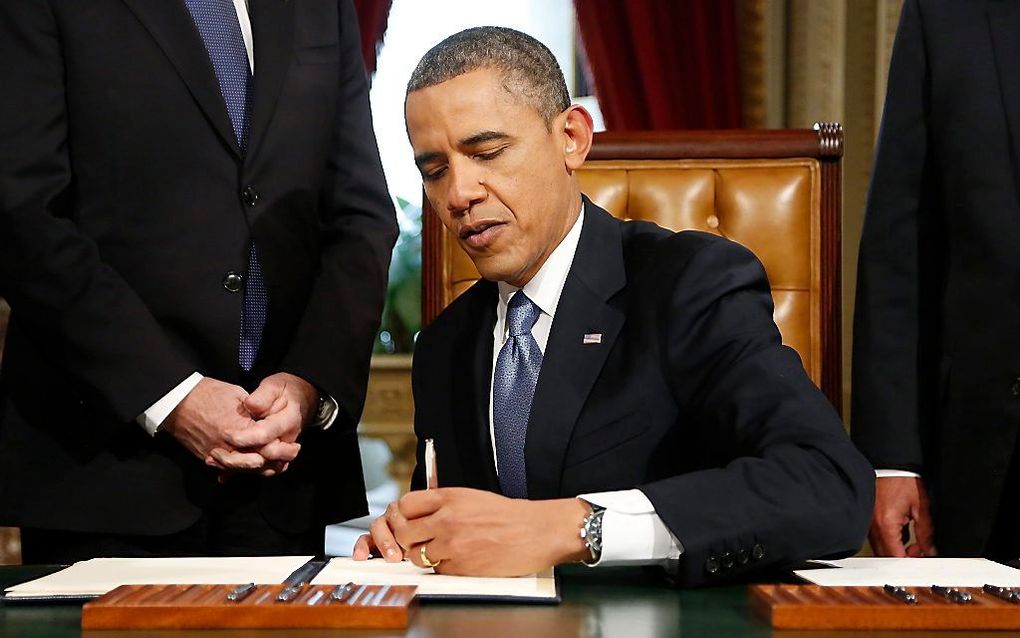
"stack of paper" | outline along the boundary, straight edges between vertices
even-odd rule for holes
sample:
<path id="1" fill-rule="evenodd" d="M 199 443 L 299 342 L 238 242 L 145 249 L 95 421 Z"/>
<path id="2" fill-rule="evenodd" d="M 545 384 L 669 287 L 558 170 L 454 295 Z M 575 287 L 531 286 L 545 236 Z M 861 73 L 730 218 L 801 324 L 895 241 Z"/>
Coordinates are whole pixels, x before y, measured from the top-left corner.
<path id="1" fill-rule="evenodd" d="M 279 584 L 309 560 L 312 556 L 270 556 L 266 557 L 198 557 L 176 558 L 97 558 L 77 563 L 63 570 L 38 579 L 8 588 L 6 598 L 83 597 L 99 596 L 121 585 L 148 584 L 235 584 L 253 582 L 259 584 Z"/>
<path id="2" fill-rule="evenodd" d="M 555 602 L 559 600 L 553 569 L 537 574 L 515 578 L 495 578 L 452 576 L 436 574 L 430 569 L 422 569 L 407 561 L 396 563 L 388 563 L 378 557 L 364 562 L 338 557 L 332 559 L 312 582 L 312 584 L 339 585 L 349 582 L 365 584 L 416 585 L 419 597 L 437 599 L 489 599 L 504 598 L 518 601 Z"/>
<path id="3" fill-rule="evenodd" d="M 61 571 L 8 589 L 6 599 L 27 601 L 76 598 L 81 599 L 97 597 L 122 585 L 161 584 L 280 584 L 309 560 L 310 556 L 279 556 L 275 557 L 121 558 L 99 558 L 77 563 Z M 446 576 L 422 569 L 407 561 L 393 564 L 382 560 L 354 561 L 349 558 L 333 558 L 311 583 L 315 585 L 338 585 L 353 582 L 359 585 L 417 585 L 419 596 L 427 598 L 489 599 L 505 598 L 521 602 L 558 602 L 559 598 L 553 571 L 517 578 L 490 578 Z"/>
<path id="4" fill-rule="evenodd" d="M 1020 587 L 1020 570 L 981 558 L 850 558 L 841 560 L 811 562 L 832 567 L 832 569 L 810 569 L 794 571 L 796 575 L 818 585 L 835 586 L 882 586 L 886 584 L 905 587 L 927 587 L 934 585 L 957 587 L 981 587 L 986 584 L 1004 587 Z"/>

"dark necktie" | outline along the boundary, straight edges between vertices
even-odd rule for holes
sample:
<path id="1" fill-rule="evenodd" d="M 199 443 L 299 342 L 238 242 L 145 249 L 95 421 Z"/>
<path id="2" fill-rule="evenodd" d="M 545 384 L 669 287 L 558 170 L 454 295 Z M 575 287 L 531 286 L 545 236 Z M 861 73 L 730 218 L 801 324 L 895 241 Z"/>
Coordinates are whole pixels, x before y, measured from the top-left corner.
<path id="1" fill-rule="evenodd" d="M 497 357 L 493 382 L 493 422 L 499 482 L 503 495 L 515 498 L 528 498 L 525 454 L 526 436 L 532 401 L 540 371 L 543 355 L 531 331 L 541 311 L 522 291 L 517 291 L 510 300 L 507 308 L 506 323 L 509 334 Z"/>
<path id="2" fill-rule="evenodd" d="M 247 54 L 236 11 L 232 0 L 184 0 L 206 48 L 237 140 L 243 153 L 246 149 L 250 124 L 251 76 Z M 245 284 L 239 342 L 239 365 L 246 371 L 250 371 L 258 351 L 265 323 L 268 294 L 254 243 L 250 245 L 248 269 Z"/>

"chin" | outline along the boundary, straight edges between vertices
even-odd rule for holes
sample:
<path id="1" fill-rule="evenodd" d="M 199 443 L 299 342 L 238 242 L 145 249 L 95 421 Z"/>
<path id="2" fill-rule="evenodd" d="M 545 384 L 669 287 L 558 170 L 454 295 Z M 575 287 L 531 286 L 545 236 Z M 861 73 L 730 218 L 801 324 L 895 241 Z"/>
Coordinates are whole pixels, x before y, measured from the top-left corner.
<path id="1" fill-rule="evenodd" d="M 479 260 L 474 262 L 475 266 L 482 278 L 495 282 L 504 281 L 504 282 L 516 279 L 517 273 L 511 269 L 503 267 L 499 264 L 491 263 L 492 260 Z"/>

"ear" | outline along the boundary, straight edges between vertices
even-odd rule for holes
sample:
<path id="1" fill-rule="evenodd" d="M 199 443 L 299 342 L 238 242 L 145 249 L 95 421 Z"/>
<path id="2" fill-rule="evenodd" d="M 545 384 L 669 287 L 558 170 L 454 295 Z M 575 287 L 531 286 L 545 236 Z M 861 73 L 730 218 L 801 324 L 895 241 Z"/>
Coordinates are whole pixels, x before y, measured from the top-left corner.
<path id="1" fill-rule="evenodd" d="M 580 168 L 591 148 L 593 137 L 593 119 L 586 109 L 579 105 L 572 105 L 556 119 L 562 122 L 562 129 L 565 165 L 570 172 Z"/>

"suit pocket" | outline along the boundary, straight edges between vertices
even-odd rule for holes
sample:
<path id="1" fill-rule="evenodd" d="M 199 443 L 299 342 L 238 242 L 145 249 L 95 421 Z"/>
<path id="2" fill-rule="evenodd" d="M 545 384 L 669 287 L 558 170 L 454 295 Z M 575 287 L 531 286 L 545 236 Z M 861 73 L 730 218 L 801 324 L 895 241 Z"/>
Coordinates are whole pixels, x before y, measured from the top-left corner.
<path id="1" fill-rule="evenodd" d="M 585 462 L 597 457 L 614 451 L 618 448 L 643 435 L 650 427 L 647 414 L 644 410 L 635 410 L 619 417 L 610 419 L 604 423 L 593 426 L 575 434 L 568 448 L 564 464 L 564 469 Z"/>

